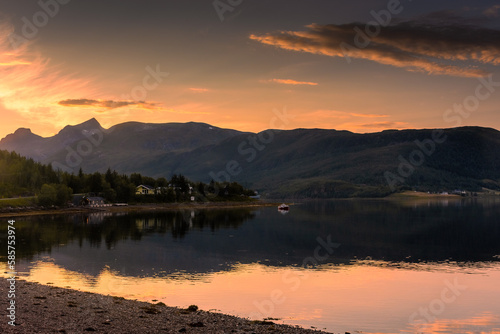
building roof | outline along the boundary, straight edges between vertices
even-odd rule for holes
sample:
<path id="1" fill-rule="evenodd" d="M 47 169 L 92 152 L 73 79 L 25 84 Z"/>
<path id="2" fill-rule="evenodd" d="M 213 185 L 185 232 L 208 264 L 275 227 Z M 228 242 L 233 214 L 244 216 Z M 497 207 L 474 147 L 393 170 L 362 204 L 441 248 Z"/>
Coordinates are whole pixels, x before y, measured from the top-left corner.
<path id="1" fill-rule="evenodd" d="M 147 185 L 140 185 L 138 186 L 136 187 L 139 188 L 141 187 L 144 188 L 151 190 L 155 190 L 153 189 L 155 188 Z"/>

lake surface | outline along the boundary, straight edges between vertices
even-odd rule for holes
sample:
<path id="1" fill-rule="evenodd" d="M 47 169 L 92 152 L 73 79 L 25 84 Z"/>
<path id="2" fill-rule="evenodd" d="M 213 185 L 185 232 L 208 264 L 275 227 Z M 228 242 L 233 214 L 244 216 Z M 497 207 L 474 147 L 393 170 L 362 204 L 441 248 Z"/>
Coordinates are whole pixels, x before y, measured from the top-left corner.
<path id="1" fill-rule="evenodd" d="M 408 201 L 356 200 L 314 201 L 292 206 L 289 214 L 281 214 L 273 207 L 250 209 L 186 210 L 175 212 L 128 214 L 124 215 L 100 213 L 94 214 L 42 216 L 16 219 L 17 270 L 24 280 L 147 301 L 161 301 L 168 305 L 183 307 L 195 304 L 204 309 L 258 319 L 273 318 L 275 322 L 301 325 L 307 328 L 312 326 L 332 332 L 399 333 L 500 333 L 500 198 L 484 199 L 453 199 Z M 1 264 L 5 277 L 6 259 L 2 253 Z M 1 235 L 6 236 L 6 225 L 2 223 Z M 6 249 L 6 237 L 2 237 L 1 247 Z"/>

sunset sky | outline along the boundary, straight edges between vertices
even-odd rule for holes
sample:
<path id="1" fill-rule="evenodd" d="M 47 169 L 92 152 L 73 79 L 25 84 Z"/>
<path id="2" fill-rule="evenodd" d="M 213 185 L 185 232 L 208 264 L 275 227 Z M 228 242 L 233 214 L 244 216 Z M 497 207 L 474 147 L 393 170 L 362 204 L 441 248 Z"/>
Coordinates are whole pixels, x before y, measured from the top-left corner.
<path id="1" fill-rule="evenodd" d="M 128 121 L 160 123 L 193 121 L 209 123 L 215 126 L 255 132 L 273 127 L 276 113 L 289 114 L 287 122 L 278 125 L 284 128 L 326 128 L 365 133 L 391 129 L 420 128 L 447 128 L 472 124 L 500 129 L 500 6 L 497 1 L 447 0 L 379 0 L 354 1 L 342 0 L 187 0 L 183 1 L 129 0 L 0 0 L 0 139 L 20 127 L 31 128 L 34 133 L 49 137 L 68 124 L 74 125 L 94 117 L 105 127 Z"/>

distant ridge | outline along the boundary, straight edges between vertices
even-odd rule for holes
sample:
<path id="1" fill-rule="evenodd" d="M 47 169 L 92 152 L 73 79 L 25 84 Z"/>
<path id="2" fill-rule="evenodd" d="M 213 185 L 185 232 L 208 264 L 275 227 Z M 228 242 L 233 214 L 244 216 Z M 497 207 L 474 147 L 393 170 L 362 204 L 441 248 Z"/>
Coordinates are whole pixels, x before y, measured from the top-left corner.
<path id="1" fill-rule="evenodd" d="M 431 129 L 413 130 L 393 130 L 367 134 L 320 129 L 269 130 L 257 134 L 220 128 L 204 123 L 170 123 L 160 124 L 129 122 L 116 125 L 108 129 L 103 129 L 97 120 L 92 119 L 78 125 L 65 127 L 56 136 L 44 138 L 32 133 L 29 129 L 20 129 L 0 140 L 0 149 L 11 151 L 44 163 L 52 163 L 54 167 L 76 173 L 80 167 L 87 173 L 97 171 L 104 172 L 108 167 L 127 174 L 135 172 L 155 177 L 182 174 L 193 180 L 208 182 L 212 179 L 235 181 L 260 190 L 273 197 L 326 197 L 379 196 L 401 189 L 439 191 L 459 189 L 477 191 L 483 188 L 500 189 L 500 132 L 494 129 L 479 127 L 464 127 L 440 130 Z M 436 133 L 441 133 L 442 142 L 433 140 Z"/>

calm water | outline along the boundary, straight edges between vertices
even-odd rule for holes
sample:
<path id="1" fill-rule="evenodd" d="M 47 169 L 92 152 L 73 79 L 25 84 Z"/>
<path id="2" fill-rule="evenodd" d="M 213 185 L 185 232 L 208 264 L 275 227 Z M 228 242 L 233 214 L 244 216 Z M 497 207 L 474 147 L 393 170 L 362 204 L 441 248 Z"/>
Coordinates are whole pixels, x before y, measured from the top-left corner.
<path id="1" fill-rule="evenodd" d="M 357 200 L 317 201 L 293 206 L 288 214 L 283 215 L 274 208 L 218 210 L 187 210 L 176 212 L 118 215 L 100 214 L 17 218 L 16 225 L 18 272 L 26 280 L 148 301 L 161 301 L 168 305 L 184 307 L 196 303 L 200 308 L 253 318 L 277 318 L 276 322 L 313 326 L 333 332 L 398 333 L 500 333 L 500 199 L 469 200 L 413 201 L 400 202 Z M 1 257 L 2 272 L 6 272 L 5 257 Z M 0 247 L 7 249 L 4 236 Z M 5 223 L 1 232 L 5 236 Z"/>

